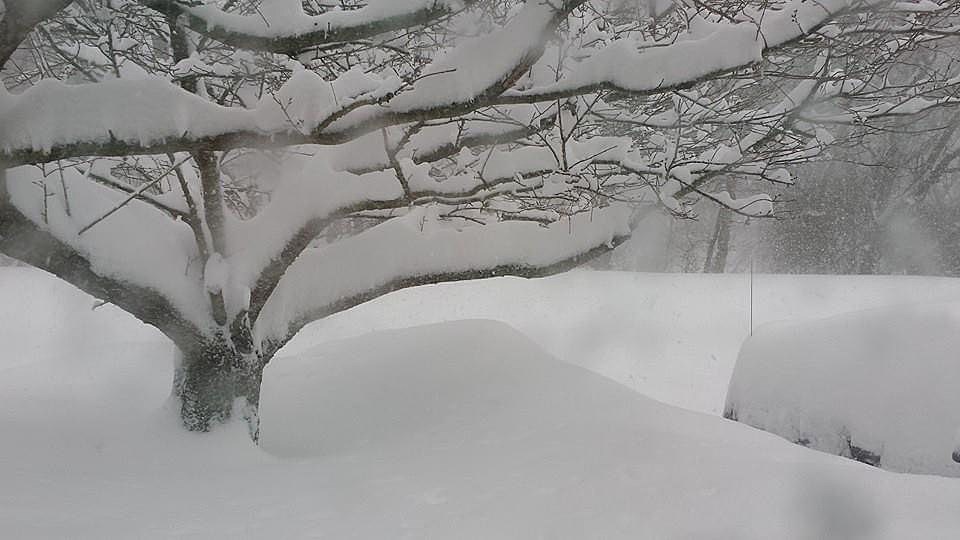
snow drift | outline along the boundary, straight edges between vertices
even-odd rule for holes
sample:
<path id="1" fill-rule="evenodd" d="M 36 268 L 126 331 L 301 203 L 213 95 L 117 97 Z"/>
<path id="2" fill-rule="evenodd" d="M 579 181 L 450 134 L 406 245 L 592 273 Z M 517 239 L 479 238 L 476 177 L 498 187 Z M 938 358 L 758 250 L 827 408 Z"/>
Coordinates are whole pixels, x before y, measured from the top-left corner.
<path id="1" fill-rule="evenodd" d="M 960 425 L 960 383 L 960 304 L 930 304 L 877 309 L 806 322 L 781 323 L 765 326 L 744 344 L 734 371 L 725 408 L 725 416 L 774 433 L 805 446 L 849 457 L 893 471 L 960 476 L 960 465 L 952 460 L 957 430 Z"/>
<path id="2" fill-rule="evenodd" d="M 323 536 L 465 538 L 885 538 L 920 531 L 943 536 L 949 528 L 937 518 L 917 528 L 915 520 L 957 496 L 939 491 L 946 499 L 932 504 L 933 493 L 954 485 L 931 480 L 929 493 L 920 494 L 921 483 L 797 447 L 745 426 L 661 404 L 586 370 L 557 360 L 515 329 L 495 321 L 467 320 L 382 332 L 323 344 L 294 357 L 275 360 L 264 377 L 262 446 L 267 451 L 315 470 L 338 470 L 337 481 L 319 488 L 337 490 L 349 502 L 337 503 L 339 517 L 314 531 Z M 918 497 L 907 501 L 901 488 Z"/>

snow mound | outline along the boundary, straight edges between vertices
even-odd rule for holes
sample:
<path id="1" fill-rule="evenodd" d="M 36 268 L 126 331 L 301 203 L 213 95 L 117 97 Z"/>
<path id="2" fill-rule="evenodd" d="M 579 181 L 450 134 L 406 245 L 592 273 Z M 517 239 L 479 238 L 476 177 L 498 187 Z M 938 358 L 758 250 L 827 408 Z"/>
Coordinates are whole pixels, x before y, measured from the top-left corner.
<path id="1" fill-rule="evenodd" d="M 262 448 L 286 461 L 322 471 L 323 490 L 338 493 L 335 509 L 324 509 L 338 518 L 316 533 L 336 537 L 347 531 L 354 537 L 515 538 L 894 538 L 919 525 L 934 537 L 949 529 L 932 497 L 943 497 L 942 504 L 960 501 L 950 485 L 934 481 L 923 485 L 845 460 L 806 450 L 743 425 L 657 403 L 595 373 L 557 360 L 519 332 L 498 321 L 467 320 L 377 333 L 322 345 L 294 357 L 275 360 L 266 373 L 262 399 Z"/>
<path id="2" fill-rule="evenodd" d="M 725 416 L 784 437 L 805 446 L 852 458 L 893 471 L 960 476 L 960 465 L 951 459 L 960 418 L 960 360 L 960 304 L 931 304 L 862 311 L 819 320 L 765 326 L 744 344 L 734 371 L 725 408 Z"/>
<path id="3" fill-rule="evenodd" d="M 170 385 L 170 350 L 156 333 L 106 306 L 91 312 L 89 298 L 36 273 L 18 276 L 0 271 L 0 314 L 4 343 L 24 353 L 4 366 L 0 383 L 0 517 L 4 537 L 15 538 L 669 538 L 891 538 L 954 538 L 960 527 L 960 484 L 949 478 L 890 474 L 855 462 L 804 449 L 748 426 L 654 402 L 604 377 L 558 360 L 503 323 L 466 321 L 384 332 L 307 348 L 297 357 L 276 358 L 267 372 L 264 389 L 264 446 L 272 455 L 248 444 L 242 424 L 203 436 L 181 432 L 171 411 L 162 410 Z M 82 336 L 58 336 L 62 323 L 85 331 Z"/>
<path id="4" fill-rule="evenodd" d="M 727 389 L 740 347 L 749 335 L 751 286 L 748 275 L 724 274 L 665 274 L 618 272 L 577 271 L 542 279 L 501 278 L 426 286 L 398 291 L 309 325 L 280 354 L 295 356 L 325 341 L 359 336 L 374 330 L 402 328 L 451 320 L 488 319 L 505 322 L 531 338 L 537 345 L 563 361 L 589 369 L 651 398 L 677 406 L 718 415 L 722 413 Z M 758 324 L 790 319 L 827 317 L 852 311 L 915 302 L 960 301 L 960 279 L 904 276 L 837 276 L 755 275 L 753 287 L 753 320 Z"/>
<path id="5" fill-rule="evenodd" d="M 557 360 L 520 332 L 503 323 L 483 319 L 448 322 L 402 330 L 376 332 L 356 338 L 326 343 L 296 356 L 273 360 L 265 373 L 261 405 L 262 447 L 283 457 L 356 453 L 373 448 L 396 447 L 412 448 L 476 446 L 480 448 L 516 444 L 532 444 L 542 437 L 561 445 L 564 436 L 607 436 L 610 429 L 636 434 L 641 429 L 667 430 L 670 425 L 646 414 L 637 417 L 635 402 L 655 403 L 610 380 Z"/>

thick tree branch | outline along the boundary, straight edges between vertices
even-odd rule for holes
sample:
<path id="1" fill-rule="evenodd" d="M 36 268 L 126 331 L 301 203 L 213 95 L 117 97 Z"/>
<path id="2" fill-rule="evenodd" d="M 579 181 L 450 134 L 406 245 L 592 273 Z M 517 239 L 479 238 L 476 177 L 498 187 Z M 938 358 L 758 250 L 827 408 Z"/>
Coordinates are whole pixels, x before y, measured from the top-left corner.
<path id="1" fill-rule="evenodd" d="M 68 133 L 58 135 L 63 140 L 27 142 L 16 133 L 8 140 L 0 139 L 0 158 L 10 166 L 46 162 L 80 156 L 118 156 L 173 153 L 183 151 L 222 151 L 245 147 L 271 148 L 301 144 L 338 145 L 381 129 L 397 125 L 458 117 L 499 103 L 499 97 L 539 60 L 546 43 L 569 13 L 585 0 L 569 0 L 558 8 L 549 8 L 549 16 L 515 61 L 487 87 L 457 101 L 439 105 L 430 98 L 418 105 L 422 94 L 431 94 L 438 87 L 421 85 L 423 79 L 409 91 L 386 103 L 361 107 L 334 122 L 320 122 L 317 129 L 305 134 L 286 122 L 276 129 L 265 130 L 250 111 L 232 109 L 198 101 L 191 95 L 182 95 L 174 91 L 155 92 L 157 81 L 146 81 L 143 92 L 134 84 L 123 83 L 127 94 L 144 102 L 128 102 L 129 109 L 154 109 L 190 111 L 190 117 L 196 124 L 187 129 L 178 126 L 160 127 L 148 138 L 140 131 L 125 136 L 114 131 L 110 126 L 124 126 L 128 122 L 127 113 L 104 103 L 106 96 L 96 93 L 74 94 L 69 87 L 57 89 L 58 96 L 46 96 L 42 99 L 61 99 L 77 103 L 77 107 L 104 110 L 103 131 L 97 141 L 86 136 L 72 141 Z M 37 103 L 25 102 L 19 105 L 36 117 Z M 12 131 L 29 131 L 26 125 L 14 126 Z M 450 81 L 443 81 L 439 87 L 447 85 Z"/>
<path id="2" fill-rule="evenodd" d="M 89 260 L 72 248 L 41 229 L 14 207 L 7 194 L 5 169 L 0 166 L 0 252 L 4 254 L 51 273 L 98 299 L 114 304 L 140 320 L 157 328 L 180 346 L 203 341 L 203 332 L 179 313 L 163 294 L 148 288 L 96 273 Z"/>
<path id="3" fill-rule="evenodd" d="M 472 187 L 463 189 L 446 191 L 436 190 L 419 190 L 410 192 L 410 200 L 405 196 L 390 200 L 376 201 L 364 201 L 343 206 L 326 215 L 309 220 L 299 228 L 284 244 L 282 248 L 259 273 L 257 280 L 251 291 L 249 318 L 255 324 L 265 304 L 270 298 L 286 271 L 322 232 L 327 226 L 336 221 L 363 212 L 403 209 L 410 206 L 411 200 L 421 202 L 445 200 L 460 203 L 485 200 L 495 194 L 502 193 L 497 189 L 509 184 L 516 184 L 516 176 L 480 180 Z M 540 170 L 520 175 L 525 178 L 547 174 L 552 171 Z M 517 184 L 518 191 L 530 188 Z"/>
<path id="4" fill-rule="evenodd" d="M 441 1 L 425 1 L 406 11 L 400 10 L 387 16 L 380 17 L 368 15 L 369 8 L 329 13 L 311 17 L 303 16 L 296 26 L 285 28 L 272 28 L 267 21 L 256 15 L 245 16 L 225 13 L 214 7 L 191 7 L 188 2 L 173 0 L 138 0 L 142 4 L 168 16 L 182 17 L 185 25 L 193 31 L 228 45 L 249 50 L 255 50 L 292 55 L 309 48 L 329 44 L 364 40 L 385 33 L 429 24 L 453 12 L 452 3 Z M 480 0 L 464 0 L 463 4 L 470 6 Z"/>
<path id="5" fill-rule="evenodd" d="M 73 0 L 4 0 L 5 9 L 0 17 L 0 70 L 4 67 L 7 61 L 35 27 L 44 21 L 53 17 L 62 9 L 70 4 Z"/>
<path id="6" fill-rule="evenodd" d="M 540 278 L 565 272 L 582 265 L 605 253 L 609 252 L 628 239 L 630 235 L 620 235 L 606 242 L 547 265 L 511 264 L 495 265 L 463 271 L 426 273 L 413 276 L 402 276 L 376 287 L 342 298 L 311 311 L 290 324 L 287 332 L 284 336 L 268 340 L 264 347 L 268 357 L 273 355 L 305 326 L 310 323 L 370 301 L 392 292 L 411 287 L 449 282 L 492 278 L 509 276 L 527 278 Z"/>

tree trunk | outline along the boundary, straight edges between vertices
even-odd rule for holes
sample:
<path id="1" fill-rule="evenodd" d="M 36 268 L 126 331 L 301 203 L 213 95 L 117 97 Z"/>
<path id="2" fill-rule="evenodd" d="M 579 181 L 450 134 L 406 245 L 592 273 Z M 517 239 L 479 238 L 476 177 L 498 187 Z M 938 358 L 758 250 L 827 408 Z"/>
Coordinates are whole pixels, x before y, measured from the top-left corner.
<path id="1" fill-rule="evenodd" d="M 703 270 L 704 273 L 723 273 L 725 270 L 729 251 L 730 233 L 732 218 L 732 212 L 724 208 L 720 207 L 716 218 L 714 232 L 709 243 Z M 727 190 L 731 197 L 734 197 L 735 180 L 728 178 L 726 184 Z"/>
<path id="2" fill-rule="evenodd" d="M 722 273 L 725 271 L 729 250 L 731 214 L 727 209 L 720 208 L 716 219 L 714 232 L 709 244 L 703 271 L 705 273 Z"/>
<path id="3" fill-rule="evenodd" d="M 179 401 L 181 421 L 186 429 L 197 432 L 205 432 L 230 420 L 234 414 L 240 414 L 247 423 L 252 439 L 257 442 L 259 434 L 259 418 L 258 413 L 260 389 L 265 360 L 255 354 L 240 354 L 225 341 L 219 340 L 212 343 L 205 343 L 193 348 L 181 349 L 177 355 L 172 395 Z"/>

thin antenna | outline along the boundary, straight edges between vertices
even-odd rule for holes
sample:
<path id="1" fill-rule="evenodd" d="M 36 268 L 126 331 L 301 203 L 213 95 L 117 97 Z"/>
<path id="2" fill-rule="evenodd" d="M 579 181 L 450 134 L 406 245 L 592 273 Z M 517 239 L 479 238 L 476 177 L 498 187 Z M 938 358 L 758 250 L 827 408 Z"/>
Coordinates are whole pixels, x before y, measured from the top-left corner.
<path id="1" fill-rule="evenodd" d="M 754 317 L 753 313 L 754 305 L 754 260 L 752 256 L 751 259 L 749 285 L 750 292 L 749 297 L 750 301 L 749 312 L 749 320 L 750 336 L 753 337 L 753 329 L 754 325 L 753 323 Z"/>

